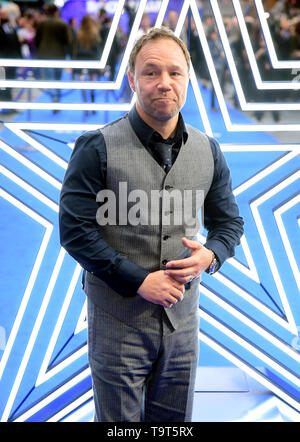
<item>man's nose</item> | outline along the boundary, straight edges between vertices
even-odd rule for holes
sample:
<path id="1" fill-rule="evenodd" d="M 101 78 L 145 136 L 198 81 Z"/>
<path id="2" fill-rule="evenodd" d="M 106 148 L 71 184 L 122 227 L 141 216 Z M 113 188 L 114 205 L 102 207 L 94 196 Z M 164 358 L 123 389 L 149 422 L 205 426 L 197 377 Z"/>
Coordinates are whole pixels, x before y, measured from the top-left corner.
<path id="1" fill-rule="evenodd" d="M 171 90 L 171 84 L 170 86 L 171 80 L 171 79 L 168 73 L 162 73 L 159 78 L 158 86 L 157 86 L 159 90 L 163 91 L 167 91 Z"/>

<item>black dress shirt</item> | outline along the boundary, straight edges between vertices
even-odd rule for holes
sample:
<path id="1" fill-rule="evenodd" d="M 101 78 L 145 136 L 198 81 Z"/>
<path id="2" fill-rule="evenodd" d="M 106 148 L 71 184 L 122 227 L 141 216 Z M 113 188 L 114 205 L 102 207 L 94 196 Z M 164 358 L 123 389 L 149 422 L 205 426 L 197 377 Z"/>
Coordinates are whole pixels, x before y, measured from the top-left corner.
<path id="1" fill-rule="evenodd" d="M 61 193 L 59 215 L 61 244 L 74 259 L 86 270 L 101 278 L 114 290 L 124 296 L 133 296 L 149 273 L 146 269 L 121 256 L 101 238 L 101 228 L 96 221 L 96 214 L 98 207 L 96 196 L 99 191 L 106 188 L 107 153 L 104 137 L 98 129 L 81 135 L 76 142 L 65 176 Z M 217 142 L 213 139 L 209 138 L 214 160 L 214 174 L 212 183 L 204 203 L 204 225 L 208 232 L 205 247 L 213 250 L 221 266 L 226 259 L 233 256 L 235 247 L 238 243 L 243 231 L 243 221 L 239 213 L 232 191 L 230 173 L 224 157 Z M 144 122 L 133 107 L 129 113 L 129 120 L 137 136 L 148 151 L 155 157 L 153 153 L 153 147 L 157 141 L 162 141 L 161 136 Z M 188 134 L 183 119 L 180 113 L 175 137 L 167 142 L 172 143 L 172 161 L 174 162 L 182 144 L 187 142 Z"/>

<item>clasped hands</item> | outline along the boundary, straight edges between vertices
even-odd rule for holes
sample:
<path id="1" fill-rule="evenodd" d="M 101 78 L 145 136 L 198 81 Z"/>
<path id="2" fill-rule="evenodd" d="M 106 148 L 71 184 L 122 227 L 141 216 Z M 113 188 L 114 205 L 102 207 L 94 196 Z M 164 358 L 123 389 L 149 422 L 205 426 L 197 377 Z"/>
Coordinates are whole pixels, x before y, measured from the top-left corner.
<path id="1" fill-rule="evenodd" d="M 212 252 L 203 246 L 199 242 L 192 240 L 188 240 L 185 236 L 182 240 L 183 245 L 191 250 L 191 256 L 183 259 L 169 261 L 166 265 L 166 270 L 160 270 L 150 273 L 145 279 L 139 288 L 137 293 L 146 300 L 155 304 L 158 304 L 168 308 L 171 307 L 178 302 L 182 301 L 184 294 L 184 285 L 204 272 L 208 267 L 212 260 Z"/>

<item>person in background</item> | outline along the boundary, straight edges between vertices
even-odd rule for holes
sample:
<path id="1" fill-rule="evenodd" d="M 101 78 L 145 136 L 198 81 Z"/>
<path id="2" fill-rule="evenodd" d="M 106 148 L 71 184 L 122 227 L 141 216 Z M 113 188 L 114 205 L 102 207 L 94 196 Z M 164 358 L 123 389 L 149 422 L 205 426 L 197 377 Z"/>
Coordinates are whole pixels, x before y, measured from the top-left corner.
<path id="1" fill-rule="evenodd" d="M 17 33 L 16 29 L 10 21 L 9 13 L 8 9 L 3 5 L 0 9 L 0 58 L 5 58 L 9 59 L 18 58 L 22 58 L 21 49 L 21 45 Z M 2 73 L 1 74 L 4 79 L 10 80 L 8 79 L 14 80 L 16 76 L 16 67 L 12 66 L 7 66 L 2 68 Z M 12 101 L 12 88 L 9 87 L 5 88 L 0 88 L 0 97 L 1 101 Z M 8 113 L 13 112 L 13 110 L 9 109 L 2 111 Z"/>
<path id="2" fill-rule="evenodd" d="M 21 50 L 23 58 L 33 59 L 34 55 L 34 46 L 35 30 L 35 26 L 34 13 L 30 10 L 26 10 L 18 20 L 18 27 L 17 32 L 19 40 L 21 44 Z"/>
<path id="3" fill-rule="evenodd" d="M 151 26 L 151 22 L 150 17 L 148 13 L 144 13 L 142 17 L 140 27 L 137 33 L 137 39 L 150 30 Z"/>
<path id="4" fill-rule="evenodd" d="M 207 38 L 208 44 L 214 64 L 216 71 L 222 90 L 224 89 L 226 77 L 226 61 L 221 42 L 220 42 L 217 31 L 214 24 L 207 29 Z M 211 97 L 211 111 L 216 111 L 217 110 L 215 101 L 216 97 L 214 86 L 212 84 Z"/>
<path id="5" fill-rule="evenodd" d="M 57 60 L 65 60 L 70 46 L 70 32 L 67 23 L 61 19 L 59 8 L 53 4 L 47 7 L 47 14 L 46 18 L 37 23 L 35 39 L 36 54 L 36 58 L 40 59 Z M 63 70 L 62 68 L 48 67 L 43 70 L 43 74 L 47 81 L 59 81 L 61 78 Z M 58 89 L 52 94 L 52 102 L 60 102 L 60 89 Z M 54 113 L 58 112 L 54 109 Z"/>
<path id="6" fill-rule="evenodd" d="M 70 56 L 71 59 L 74 59 L 76 55 L 75 52 L 76 46 L 75 48 L 77 36 L 77 19 L 76 17 L 72 17 L 71 19 L 70 17 L 68 24 L 69 28 L 70 40 L 70 46 L 68 52 Z"/>
<path id="7" fill-rule="evenodd" d="M 97 22 L 92 15 L 88 14 L 82 18 L 77 34 L 74 45 L 74 51 L 73 58 L 80 60 L 96 60 L 100 61 L 101 53 L 101 39 Z M 85 68 L 86 69 L 74 69 L 74 74 L 79 76 L 82 80 L 87 78 L 90 81 L 96 81 L 101 70 Z M 87 93 L 86 89 L 82 89 L 83 102 L 87 102 Z M 95 99 L 95 90 L 90 90 L 91 102 L 94 103 Z M 88 111 L 86 110 L 84 115 L 88 116 Z M 91 112 L 95 114 L 95 111 Z"/>

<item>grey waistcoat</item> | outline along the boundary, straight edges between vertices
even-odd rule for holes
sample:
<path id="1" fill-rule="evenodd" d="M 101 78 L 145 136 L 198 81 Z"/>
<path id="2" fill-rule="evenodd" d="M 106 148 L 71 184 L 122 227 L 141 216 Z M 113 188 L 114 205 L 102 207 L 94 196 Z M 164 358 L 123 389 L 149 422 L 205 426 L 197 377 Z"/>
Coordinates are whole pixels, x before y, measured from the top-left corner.
<path id="1" fill-rule="evenodd" d="M 181 240 L 183 236 L 194 238 L 201 225 L 203 202 L 212 182 L 214 167 L 213 158 L 208 138 L 201 132 L 187 125 L 188 141 L 182 145 L 176 160 L 167 175 L 142 144 L 131 127 L 128 115 L 101 128 L 107 148 L 107 191 L 97 194 L 97 200 L 101 203 L 97 213 L 97 218 L 103 239 L 121 255 L 152 272 L 164 268 L 166 263 L 182 254 L 183 248 Z M 85 292 L 104 310 L 123 321 L 137 327 L 142 327 L 161 307 L 146 301 L 136 293 L 131 297 L 123 297 L 114 291 L 103 281 L 87 271 L 85 283 Z M 185 289 L 184 300 L 165 310 L 173 327 L 177 328 L 179 321 L 198 308 L 199 287 L 199 277 Z"/>

